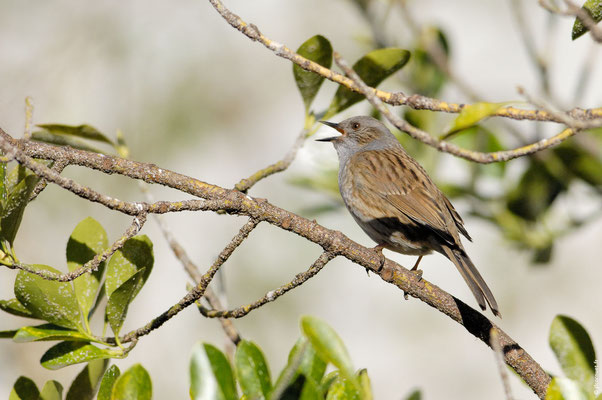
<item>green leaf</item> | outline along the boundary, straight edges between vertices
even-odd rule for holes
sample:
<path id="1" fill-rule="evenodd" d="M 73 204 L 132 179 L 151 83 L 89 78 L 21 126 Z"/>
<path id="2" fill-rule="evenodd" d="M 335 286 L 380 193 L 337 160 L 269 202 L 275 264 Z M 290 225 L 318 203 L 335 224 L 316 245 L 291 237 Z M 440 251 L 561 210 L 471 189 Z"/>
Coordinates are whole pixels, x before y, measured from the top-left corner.
<path id="1" fill-rule="evenodd" d="M 85 125 L 74 126 L 58 124 L 38 124 L 37 126 L 44 129 L 49 132 L 56 135 L 63 135 L 80 137 L 80 138 L 97 141 L 105 143 L 112 145 L 113 143 L 108 137 L 99 131 L 95 128 L 89 125 L 83 124 Z"/>
<path id="2" fill-rule="evenodd" d="M 357 386 L 352 378 L 338 377 L 331 385 L 326 396 L 326 400 L 360 400 L 361 396 Z"/>
<path id="3" fill-rule="evenodd" d="M 297 53 L 302 56 L 323 66 L 326 68 L 330 68 L 332 61 L 332 47 L 328 39 L 320 35 L 315 35 L 306 41 L 298 48 Z M 307 113 L 311 104 L 324 80 L 324 77 L 312 72 L 304 70 L 296 64 L 293 64 L 293 72 L 296 83 L 304 102 Z"/>
<path id="4" fill-rule="evenodd" d="M 0 241 L 6 241 L 12 246 L 22 219 L 25 208 L 29 201 L 30 196 L 40 177 L 38 177 L 20 165 L 13 169 L 9 175 L 7 182 L 6 200 L 1 204 L 0 223 Z"/>
<path id="5" fill-rule="evenodd" d="M 97 153 L 104 153 L 103 151 L 97 148 L 90 146 L 81 140 L 73 137 L 66 136 L 54 134 L 47 131 L 37 131 L 32 133 L 32 139 L 35 141 L 42 142 L 59 146 L 68 146 L 77 149 Z"/>
<path id="6" fill-rule="evenodd" d="M 343 376 L 353 380 L 354 369 L 349 355 L 346 348 L 341 339 L 333 329 L 323 321 L 315 317 L 309 316 L 305 316 L 301 318 L 301 329 L 311 343 L 313 347 L 321 358 L 330 362 L 338 368 Z"/>
<path id="7" fill-rule="evenodd" d="M 463 129 L 473 126 L 485 118 L 494 114 L 501 108 L 507 105 L 509 103 L 498 103 L 478 102 L 471 105 L 466 105 L 455 119 L 451 128 L 446 135 L 446 137 Z"/>
<path id="8" fill-rule="evenodd" d="M 36 318 L 18 299 L 15 298 L 7 300 L 0 300 L 0 309 L 10 314 L 23 317 L 32 318 Z"/>
<path id="9" fill-rule="evenodd" d="M 145 271 L 144 267 L 138 271 L 115 290 L 112 293 L 109 298 L 106 308 L 106 319 L 109 323 L 113 331 L 115 336 L 118 336 L 126 316 L 130 304 L 143 285 L 143 278 Z"/>
<path id="10" fill-rule="evenodd" d="M 7 189 L 8 191 L 7 185 L 8 183 L 6 177 L 6 171 L 7 163 L 5 162 L 0 162 L 0 204 L 5 204 L 7 197 Z"/>
<path id="11" fill-rule="evenodd" d="M 105 370 L 108 365 L 109 361 L 105 359 L 91 360 L 76 377 L 70 387 L 65 400 L 93 400 L 101 379 Z"/>
<path id="12" fill-rule="evenodd" d="M 81 330 L 81 317 L 79 308 L 72 285 L 68 282 L 62 282 L 46 280 L 36 275 L 21 270 L 17 275 L 14 288 L 16 298 L 37 318 L 43 319 L 53 324 L 68 328 Z M 60 274 L 59 271 L 51 267 L 43 265 L 30 265 L 34 268 Z"/>
<path id="13" fill-rule="evenodd" d="M 121 375 L 114 384 L 111 397 L 112 400 L 148 400 L 152 399 L 152 381 L 147 371 L 139 364 L 135 364 Z"/>
<path id="14" fill-rule="evenodd" d="M 323 379 L 320 385 L 320 391 L 323 393 L 327 393 L 330 388 L 335 381 L 339 378 L 339 372 L 337 371 L 333 371 L 329 373 L 323 378 Z"/>
<path id="15" fill-rule="evenodd" d="M 421 400 L 422 398 L 421 391 L 418 389 L 417 389 L 413 391 L 404 399 L 407 400 Z"/>
<path id="16" fill-rule="evenodd" d="M 230 364 L 225 355 L 215 347 L 209 344 L 199 343 L 194 347 L 190 363 L 190 381 L 191 379 L 190 392 L 191 398 L 195 400 L 213 400 L 223 400 L 238 399 L 237 389 Z"/>
<path id="17" fill-rule="evenodd" d="M 366 369 L 361 369 L 358 373 L 356 378 L 358 382 L 360 387 L 360 391 L 362 400 L 372 400 L 373 398 L 370 379 Z"/>
<path id="18" fill-rule="evenodd" d="M 29 378 L 22 376 L 20 376 L 15 383 L 9 396 L 9 400 L 39 400 L 40 393 L 35 383 Z"/>
<path id="19" fill-rule="evenodd" d="M 56 370 L 71 365 L 86 362 L 98 359 L 103 359 L 115 357 L 121 357 L 123 353 L 122 350 L 102 349 L 85 342 L 63 341 L 50 348 L 42 357 L 40 361 L 43 367 L 52 370 Z"/>
<path id="20" fill-rule="evenodd" d="M 594 392 L 595 374 L 595 354 L 592 342 L 586 330 L 576 321 L 568 316 L 559 315 L 554 318 L 550 330 L 549 343 L 567 377 L 578 382 L 590 392 Z"/>
<path id="21" fill-rule="evenodd" d="M 297 342 L 291 351 L 288 358 L 288 362 L 291 363 L 296 356 L 298 351 L 303 350 L 302 360 L 298 368 L 298 371 L 307 377 L 312 379 L 317 383 L 319 383 L 324 375 L 327 364 L 318 354 L 306 337 L 301 337 Z"/>
<path id="22" fill-rule="evenodd" d="M 58 382 L 54 380 L 51 380 L 46 382 L 40 394 L 40 400 L 62 400 L 62 395 L 63 389 L 62 385 Z"/>
<path id="23" fill-rule="evenodd" d="M 593 399 L 593 394 L 588 393 L 578 382 L 567 378 L 559 377 L 554 377 L 548 386 L 545 399 L 548 400 L 589 400 Z"/>
<path id="24" fill-rule="evenodd" d="M 583 4 L 582 8 L 587 11 L 592 18 L 596 23 L 602 20 L 602 0 L 588 0 Z M 586 33 L 589 29 L 583 24 L 579 18 L 576 18 L 572 30 L 572 40 L 574 40 Z"/>
<path id="25" fill-rule="evenodd" d="M 66 341 L 89 341 L 90 337 L 78 331 L 68 329 L 52 324 L 44 324 L 42 325 L 21 327 L 16 333 L 13 339 L 15 342 L 22 343 L 38 341 L 65 340 Z"/>
<path id="26" fill-rule="evenodd" d="M 271 381 L 268 367 L 264 357 L 260 349 L 253 343 L 249 341 L 243 340 L 237 345 L 235 356 L 235 365 L 239 383 L 244 394 L 250 399 L 266 399 L 271 389 Z"/>
<path id="27" fill-rule="evenodd" d="M 116 365 L 112 365 L 105 373 L 103 377 L 99 388 L 97 400 L 110 400 L 113 387 L 117 379 L 120 375 L 120 370 Z"/>
<path id="28" fill-rule="evenodd" d="M 140 235 L 127 240 L 122 248 L 115 253 L 111 258 L 108 264 L 106 272 L 106 280 L 105 285 L 107 296 L 110 296 L 113 292 L 138 271 L 144 268 L 145 270 L 142 281 L 144 284 L 151 272 L 154 261 L 152 241 L 145 235 Z"/>
<path id="29" fill-rule="evenodd" d="M 372 51 L 361 58 L 353 65 L 353 69 L 358 75 L 368 86 L 375 87 L 379 85 L 382 81 L 403 67 L 408 62 L 410 55 L 409 51 L 396 48 L 385 48 Z M 360 101 L 364 98 L 361 94 L 354 92 L 340 85 L 335 95 L 324 118 L 328 118 Z"/>
<path id="30" fill-rule="evenodd" d="M 105 250 L 108 246 L 108 240 L 106 232 L 100 224 L 92 218 L 88 217 L 80 222 L 73 231 L 68 241 L 66 251 L 68 270 L 73 271 L 81 267 L 86 263 Z M 97 271 L 90 273 L 85 273 L 73 281 L 76 296 L 84 316 L 87 317 L 97 297 L 102 277 L 105 267 L 104 262 L 99 265 Z"/>

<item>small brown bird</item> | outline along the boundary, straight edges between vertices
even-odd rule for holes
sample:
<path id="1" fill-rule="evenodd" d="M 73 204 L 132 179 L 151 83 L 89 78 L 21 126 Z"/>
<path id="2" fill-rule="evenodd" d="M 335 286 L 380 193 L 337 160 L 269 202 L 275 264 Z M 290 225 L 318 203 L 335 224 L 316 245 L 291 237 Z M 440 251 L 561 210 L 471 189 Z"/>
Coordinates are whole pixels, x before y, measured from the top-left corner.
<path id="1" fill-rule="evenodd" d="M 463 248 L 460 238 L 460 233 L 472 241 L 463 225 L 463 221 L 450 202 L 432 181 L 424 169 L 412 157 L 408 155 L 395 137 L 380 121 L 368 116 L 358 116 L 336 123 L 325 121 L 319 121 L 339 131 L 342 135 L 317 140 L 333 143 L 339 158 L 339 188 L 346 207 L 359 225 L 378 245 L 376 249 L 386 248 L 407 255 L 419 255 L 418 259 L 412 270 L 416 270 L 422 257 L 434 250 L 444 255 L 453 262 L 471 290 L 482 310 L 486 310 L 486 301 L 495 316 L 501 316 L 493 294 Z"/>

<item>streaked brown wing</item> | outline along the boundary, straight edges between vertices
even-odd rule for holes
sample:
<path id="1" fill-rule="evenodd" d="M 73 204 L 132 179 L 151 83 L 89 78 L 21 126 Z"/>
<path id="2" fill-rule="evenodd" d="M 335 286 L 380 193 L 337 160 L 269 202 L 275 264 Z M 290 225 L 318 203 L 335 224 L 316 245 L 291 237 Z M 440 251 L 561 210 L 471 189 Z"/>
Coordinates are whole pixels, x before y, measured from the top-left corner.
<path id="1" fill-rule="evenodd" d="M 349 161 L 357 168 L 354 175 L 355 187 L 366 192 L 373 192 L 391 206 L 385 212 L 390 217 L 396 217 L 401 213 L 415 223 L 430 227 L 437 231 L 453 236 L 456 242 L 455 231 L 450 213 L 443 201 L 443 196 L 428 177 L 425 171 L 406 155 L 400 151 L 367 151 L 358 153 Z"/>

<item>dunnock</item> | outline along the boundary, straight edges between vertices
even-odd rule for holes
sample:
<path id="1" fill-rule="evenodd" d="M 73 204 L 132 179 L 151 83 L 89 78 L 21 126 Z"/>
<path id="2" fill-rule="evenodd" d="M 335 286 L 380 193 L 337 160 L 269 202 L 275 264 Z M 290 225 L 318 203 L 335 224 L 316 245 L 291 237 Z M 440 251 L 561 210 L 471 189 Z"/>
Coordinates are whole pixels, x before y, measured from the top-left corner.
<path id="1" fill-rule="evenodd" d="M 422 256 L 436 251 L 444 255 L 454 263 L 474 295 L 480 307 L 485 311 L 487 301 L 494 315 L 501 316 L 493 294 L 463 248 L 460 238 L 460 233 L 472 241 L 463 225 L 463 221 L 450 202 L 432 181 L 425 171 L 412 157 L 408 155 L 395 137 L 380 121 L 368 116 L 358 116 L 337 123 L 319 121 L 339 131 L 342 135 L 317 140 L 333 143 L 339 158 L 339 188 L 346 207 L 359 225 L 378 245 L 376 249 L 386 248 L 403 254 L 419 256 L 413 270 L 417 268 Z"/>

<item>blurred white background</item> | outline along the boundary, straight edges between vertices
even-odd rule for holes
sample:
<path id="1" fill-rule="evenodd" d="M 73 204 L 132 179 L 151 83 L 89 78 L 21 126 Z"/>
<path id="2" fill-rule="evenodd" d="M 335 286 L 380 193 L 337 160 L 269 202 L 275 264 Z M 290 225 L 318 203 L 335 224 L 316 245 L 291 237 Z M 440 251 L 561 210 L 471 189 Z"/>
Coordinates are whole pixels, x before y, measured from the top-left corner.
<path id="1" fill-rule="evenodd" d="M 135 160 L 144 161 L 226 187 L 284 156 L 303 125 L 303 105 L 294 83 L 290 64 L 231 28 L 206 1 L 106 0 L 101 2 L 1 0 L 0 7 L 0 127 L 17 137 L 23 133 L 25 96 L 35 99 L 35 123 L 90 124 L 110 135 L 122 129 Z M 338 258 L 307 284 L 234 323 L 245 337 L 261 345 L 276 376 L 297 336 L 299 317 L 308 313 L 325 319 L 339 332 L 349 349 L 356 367 L 368 368 L 376 399 L 398 399 L 419 387 L 426 399 L 503 399 L 503 391 L 491 350 L 455 323 L 416 300 L 404 301 L 402 292 L 346 260 Z M 598 220 L 558 241 L 551 264 L 543 267 L 529 266 L 530 254 L 517 251 L 504 241 L 493 226 L 468 217 L 465 224 L 475 240 L 465 246 L 495 293 L 504 317 L 498 324 L 551 373 L 561 373 L 547 342 L 550 323 L 556 314 L 566 314 L 580 321 L 588 330 L 598 350 L 602 351 L 601 281 L 602 221 Z M 525 52 L 508 1 L 431 1 L 409 3 L 417 21 L 443 26 L 453 46 L 453 70 L 492 101 L 517 99 L 517 84 L 537 95 L 537 75 Z M 321 33 L 350 63 L 366 51 L 360 39 L 371 31 L 348 0 L 322 1 L 230 0 L 225 4 L 247 21 L 256 24 L 265 35 L 294 49 L 311 36 Z M 321 251 L 317 246 L 263 223 L 223 267 L 231 307 L 248 303 L 307 268 Z M 22 262 L 43 262 L 65 270 L 65 246 L 72 228 L 89 214 L 101 222 L 114 241 L 130 223 L 130 219 L 88 203 L 56 187 L 50 187 L 28 208 L 15 246 Z M 138 361 L 148 369 L 153 380 L 155 399 L 188 397 L 188 363 L 191 346 L 200 339 L 221 347 L 226 342 L 217 321 L 203 319 L 193 306 L 142 340 L 127 359 L 114 361 L 122 371 Z M 130 308 L 124 331 L 139 327 L 178 301 L 185 293 L 186 275 L 163 241 L 155 222 L 150 219 L 143 231 L 155 242 L 155 271 Z M 551 78 L 556 96 L 577 107 L 601 106 L 602 78 L 594 75 L 587 96 L 575 104 L 571 97 L 584 57 L 601 47 L 592 46 L 589 36 L 570 42 L 571 19 L 558 19 L 553 45 Z M 259 183 L 250 193 L 294 212 L 330 201 L 326 195 L 296 188 L 286 182 L 291 176 L 337 163 L 331 146 L 308 141 L 289 171 Z M 244 218 L 191 213 L 168 216 L 168 224 L 199 266 L 206 268 L 244 222 Z M 18 344 L 5 340 L 0 341 L 0 396 L 7 396 L 18 375 L 30 376 L 41 387 L 46 379 L 58 379 L 67 388 L 81 366 L 50 372 L 39 366 L 39 359 L 50 343 Z M 129 200 L 143 200 L 137 182 L 69 167 L 65 174 L 106 194 Z M 475 307 L 474 299 L 451 263 L 437 254 L 422 261 L 425 277 Z M 318 222 L 369 246 L 374 245 L 344 210 L 318 217 Z M 523 2 L 526 18 L 538 44 L 543 46 L 547 13 L 534 2 Z M 0 298 L 11 299 L 15 271 L 0 268 Z M 393 12 L 386 29 L 402 43 L 407 32 L 398 12 Z M 13 329 L 28 321 L 1 313 L 1 330 Z M 156 186 L 151 189 L 157 199 L 180 199 L 185 196 Z M 512 386 L 518 398 L 536 398 L 512 375 Z M 317 101 L 325 107 L 336 87 L 327 81 Z M 368 112 L 365 101 L 335 119 Z M 445 92 L 444 100 L 460 102 L 467 100 L 452 89 Z M 412 265 L 415 258 L 385 253 L 405 265 Z M 400 89 L 385 81 L 385 88 Z M 466 209 L 461 202 L 456 205 L 460 212 Z"/>

